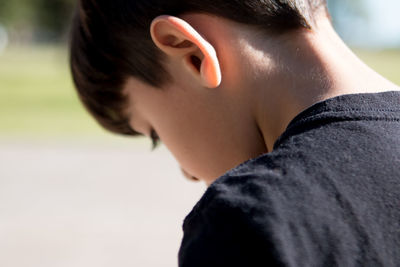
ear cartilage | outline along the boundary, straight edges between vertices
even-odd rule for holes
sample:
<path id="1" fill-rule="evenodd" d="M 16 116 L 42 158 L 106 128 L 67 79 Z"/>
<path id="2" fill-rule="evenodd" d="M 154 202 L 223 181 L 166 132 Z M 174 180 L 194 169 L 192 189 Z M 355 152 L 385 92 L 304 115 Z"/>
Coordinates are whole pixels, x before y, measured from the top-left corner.
<path id="1" fill-rule="evenodd" d="M 215 88 L 219 86 L 221 82 L 221 75 L 220 68 L 218 62 L 219 61 L 210 61 L 206 56 L 201 67 L 201 73 L 204 78 L 205 76 L 207 87 L 211 88 Z"/>

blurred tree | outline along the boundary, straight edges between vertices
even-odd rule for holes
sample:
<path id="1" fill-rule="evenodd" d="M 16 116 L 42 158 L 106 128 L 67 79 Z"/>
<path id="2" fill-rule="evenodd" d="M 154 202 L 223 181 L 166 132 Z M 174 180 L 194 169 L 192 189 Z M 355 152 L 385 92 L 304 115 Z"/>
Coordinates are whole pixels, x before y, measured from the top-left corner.
<path id="1" fill-rule="evenodd" d="M 70 18 L 76 1 L 72 0 L 29 0 L 35 3 L 35 8 L 36 12 L 35 21 L 37 25 L 40 29 L 44 30 L 53 35 L 54 37 L 59 38 L 63 35 L 68 27 Z"/>
<path id="2" fill-rule="evenodd" d="M 0 0 L 0 21 L 5 24 L 9 26 L 15 24 L 19 24 L 24 21 L 31 22 L 34 14 L 33 9 L 34 5 L 33 1 L 27 0 Z"/>
<path id="3" fill-rule="evenodd" d="M 6 26 L 12 31 L 17 32 L 26 32 L 28 31 L 35 34 L 33 39 L 44 39 L 48 41 L 57 41 L 63 36 L 69 24 L 68 22 L 75 4 L 77 0 L 0 0 L 0 22 Z"/>

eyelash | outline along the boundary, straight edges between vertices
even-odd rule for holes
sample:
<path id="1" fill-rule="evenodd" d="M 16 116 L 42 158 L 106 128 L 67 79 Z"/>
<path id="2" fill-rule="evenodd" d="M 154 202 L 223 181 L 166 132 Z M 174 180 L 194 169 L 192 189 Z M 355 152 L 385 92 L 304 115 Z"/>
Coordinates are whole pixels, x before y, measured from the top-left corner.
<path id="1" fill-rule="evenodd" d="M 151 130 L 151 134 L 150 135 L 152 142 L 152 150 L 154 150 L 159 146 L 161 141 L 159 137 L 155 131 L 153 130 Z"/>

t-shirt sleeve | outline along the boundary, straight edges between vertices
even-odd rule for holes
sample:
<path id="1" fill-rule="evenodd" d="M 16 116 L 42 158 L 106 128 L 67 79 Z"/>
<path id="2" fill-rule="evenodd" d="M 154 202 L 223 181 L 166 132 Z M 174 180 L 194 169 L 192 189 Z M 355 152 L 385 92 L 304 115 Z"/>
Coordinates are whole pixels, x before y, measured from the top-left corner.
<path id="1" fill-rule="evenodd" d="M 184 235 L 179 253 L 179 267 L 191 267 L 204 266 L 211 267 L 215 266 L 222 267 L 227 266 L 231 267 L 240 266 L 282 266 L 274 255 L 273 245 L 270 241 L 267 227 L 258 225 L 253 220 L 254 216 L 259 216 L 257 208 L 242 200 L 234 201 L 230 198 L 216 196 L 202 205 L 195 213 L 185 220 L 184 227 Z"/>

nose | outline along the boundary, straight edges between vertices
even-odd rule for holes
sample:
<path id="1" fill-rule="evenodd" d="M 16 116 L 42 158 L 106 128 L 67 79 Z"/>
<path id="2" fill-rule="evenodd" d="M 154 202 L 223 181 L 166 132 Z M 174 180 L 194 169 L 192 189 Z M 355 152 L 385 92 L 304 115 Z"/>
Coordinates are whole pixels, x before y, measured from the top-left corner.
<path id="1" fill-rule="evenodd" d="M 191 181 L 198 182 L 201 180 L 191 175 L 182 168 L 181 167 L 181 171 L 184 176 L 189 180 Z"/>

